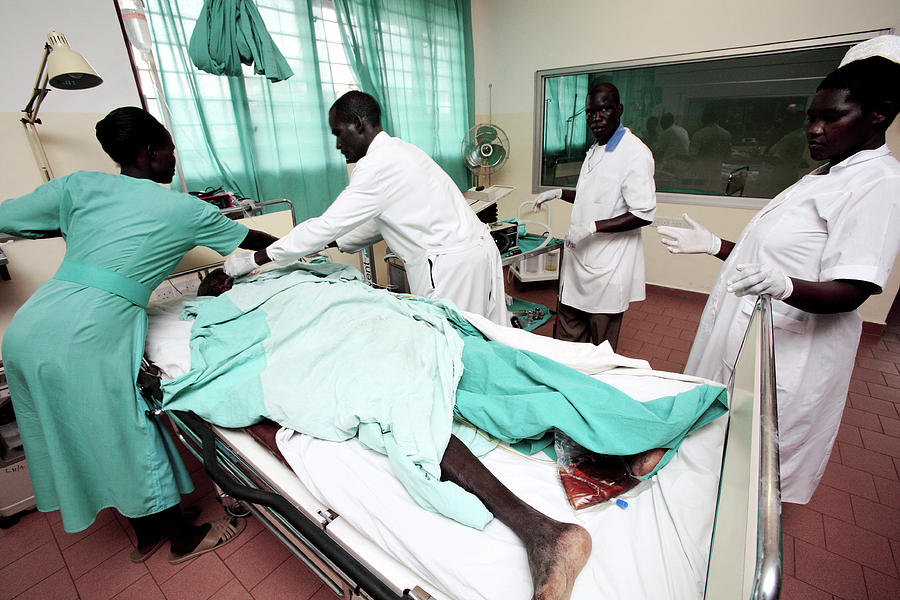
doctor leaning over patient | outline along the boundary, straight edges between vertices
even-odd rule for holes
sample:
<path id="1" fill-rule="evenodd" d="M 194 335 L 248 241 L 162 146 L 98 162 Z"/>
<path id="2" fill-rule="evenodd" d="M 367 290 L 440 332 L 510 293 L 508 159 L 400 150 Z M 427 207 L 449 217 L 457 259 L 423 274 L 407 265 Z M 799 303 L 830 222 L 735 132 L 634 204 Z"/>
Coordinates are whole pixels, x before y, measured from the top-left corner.
<path id="1" fill-rule="evenodd" d="M 340 97 L 329 110 L 328 121 L 337 147 L 350 163 L 356 163 L 347 187 L 320 217 L 308 219 L 266 249 L 253 253 L 236 254 L 225 263 L 225 271 L 232 277 L 248 274 L 258 266 L 271 261 L 284 265 L 333 244 L 346 252 L 356 252 L 382 239 L 404 263 L 411 293 L 426 298 L 451 300 L 461 309 L 482 315 L 501 325 L 510 325 L 505 299 L 501 259 L 488 227 L 477 218 L 451 178 L 422 150 L 384 132 L 381 126 L 381 108 L 371 95 L 352 90 Z"/>
<path id="2" fill-rule="evenodd" d="M 533 210 L 538 211 L 543 203 L 556 198 L 574 203 L 565 244 L 560 280 L 559 301 L 555 337 L 562 340 L 600 344 L 606 339 L 615 351 L 623 316 L 630 302 L 645 300 L 645 270 L 640 228 L 652 223 L 656 206 L 653 155 L 644 143 L 620 122 L 623 111 L 618 89 L 609 82 L 591 85 L 586 102 L 586 121 L 596 139 L 585 157 L 575 190 L 552 189 L 537 195 Z"/>
<path id="3" fill-rule="evenodd" d="M 273 236 L 247 228 L 221 215 L 215 207 L 190 195 L 161 187 L 173 180 L 176 162 L 171 135 L 148 112 L 128 106 L 113 111 L 96 125 L 96 135 L 103 148 L 121 167 L 121 175 L 82 171 L 47 182 L 28 195 L 0 203 L 0 231 L 28 238 L 63 236 L 66 243 L 65 258 L 53 278 L 43 284 L 16 313 L 3 339 L 3 355 L 11 395 L 29 466 L 37 505 L 40 511 L 60 510 L 65 531 L 76 532 L 91 526 L 100 510 L 111 506 L 130 519 L 139 544 L 130 560 L 142 562 L 170 539 L 169 561 L 175 564 L 235 539 L 245 521 L 224 519 L 194 527 L 179 506 L 180 497 L 194 488 L 171 439 L 144 413 L 146 407 L 135 386 L 143 352 L 147 318 L 144 308 L 154 288 L 168 276 L 187 251 L 201 244 L 225 255 L 240 246 L 257 250 L 275 241 Z"/>
<path id="4" fill-rule="evenodd" d="M 736 243 L 722 240 L 685 215 L 691 228 L 658 227 L 671 253 L 709 253 L 725 261 L 705 307 L 685 372 L 719 381 L 728 381 L 757 295 L 771 295 L 773 303 L 782 500 L 802 504 L 810 500 L 824 472 L 840 423 L 861 332 L 861 319 L 856 310 L 870 295 L 881 293 L 900 246 L 900 165 L 885 146 L 885 132 L 900 108 L 900 64 L 879 55 L 850 62 L 828 75 L 821 83 L 808 111 L 807 140 L 812 159 L 828 161 L 779 194 L 749 222 Z"/>

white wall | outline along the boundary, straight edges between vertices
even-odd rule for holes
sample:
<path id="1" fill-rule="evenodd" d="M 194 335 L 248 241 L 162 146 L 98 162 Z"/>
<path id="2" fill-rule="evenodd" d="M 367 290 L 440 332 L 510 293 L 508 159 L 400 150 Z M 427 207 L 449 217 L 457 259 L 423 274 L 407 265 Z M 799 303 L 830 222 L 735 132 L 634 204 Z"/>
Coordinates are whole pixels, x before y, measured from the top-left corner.
<path id="1" fill-rule="evenodd" d="M 488 83 L 492 83 L 492 118 L 509 133 L 513 149 L 508 164 L 493 181 L 516 186 L 516 192 L 503 201 L 504 217 L 513 215 L 518 202 L 530 198 L 534 71 L 541 69 L 690 52 L 900 26 L 895 0 L 864 0 L 850 4 L 834 0 L 761 0 L 750 6 L 746 2 L 645 0 L 640 3 L 614 3 L 607 0 L 473 0 L 473 25 L 475 40 L 476 111 L 485 119 L 488 112 Z M 42 183 L 19 120 L 31 92 L 47 32 L 54 28 L 65 34 L 73 49 L 83 54 L 105 80 L 98 88 L 76 91 L 53 90 L 40 109 L 40 133 L 56 176 L 82 169 L 115 172 L 115 166 L 95 142 L 93 126 L 109 109 L 140 103 L 112 0 L 3 0 L 0 4 L 0 39 L 4 39 L 5 83 L 0 88 L 0 196 L 0 201 L 26 193 Z M 0 336 L 15 311 L 58 266 L 65 248 L 60 240 L 14 241 L 2 246 L 10 260 L 11 281 L 0 281 Z M 709 257 L 671 257 L 663 251 L 651 230 L 645 237 L 649 282 L 692 290 L 708 290 L 720 263 Z M 692 215 L 726 237 L 735 237 L 753 213 L 748 211 L 661 204 L 660 216 L 678 216 L 686 207 Z M 862 316 L 870 321 L 882 323 L 900 282 L 900 269 L 895 268 L 888 290 L 865 305 Z M 568 206 L 558 206 L 553 220 L 557 231 L 564 232 L 568 219 Z"/>
<path id="2" fill-rule="evenodd" d="M 126 105 L 141 105 L 113 2 L 109 0 L 41 0 L 4 0 L 0 5 L 0 37 L 3 41 L 4 85 L 0 87 L 0 191 L 0 202 L 29 192 L 43 182 L 34 160 L 20 118 L 33 89 L 48 32 L 53 29 L 65 35 L 72 49 L 82 54 L 104 80 L 100 86 L 86 90 L 52 90 L 40 108 L 39 114 L 42 124 L 37 126 L 54 174 L 60 176 L 81 169 L 115 172 L 115 165 L 102 151 L 94 136 L 94 124 L 113 108 Z M 14 313 L 39 285 L 53 275 L 62 258 L 65 244 L 58 239 L 50 240 L 7 242 L 1 247 L 9 259 L 10 281 L 0 281 L 0 337 Z"/>
<path id="3" fill-rule="evenodd" d="M 120 106 L 140 106 L 140 99 L 113 0 L 1 0 L 0 5 L 0 37 L 3 41 L 4 85 L 0 86 L 0 181 L 0 201 L 28 193 L 43 182 L 32 154 L 20 118 L 33 88 L 48 33 L 52 28 L 65 35 L 71 48 L 84 56 L 104 80 L 100 86 L 86 90 L 51 90 L 40 109 L 38 130 L 54 175 L 58 177 L 80 170 L 118 172 L 118 168 L 102 150 L 94 135 L 94 124 L 111 110 Z M 2 249 L 9 259 L 10 281 L 0 281 L 0 340 L 15 312 L 43 282 L 52 277 L 63 257 L 65 246 L 61 239 L 21 240 L 4 243 Z M 387 271 L 382 259 L 385 248 L 376 246 L 378 283 L 387 284 Z M 185 259 L 184 265 L 193 265 L 204 259 L 216 260 L 217 256 L 199 249 Z M 359 267 L 359 257 L 335 252 L 330 253 L 333 260 Z M 251 221 L 250 226 L 272 229 L 274 235 L 287 233 L 283 223 L 274 229 Z"/>
<path id="4" fill-rule="evenodd" d="M 0 34 L 7 60 L 4 72 L 5 84 L 0 90 L 0 112 L 18 112 L 25 106 L 34 84 L 47 34 L 52 28 L 65 35 L 72 49 L 82 54 L 105 81 L 101 86 L 89 90 L 52 92 L 40 112 L 106 112 L 118 106 L 139 103 L 130 65 L 112 0 L 40 0 L 4 0 L 0 5 Z"/>
<path id="5" fill-rule="evenodd" d="M 81 168 L 99 168 L 110 171 L 115 166 L 100 150 L 93 133 L 94 123 L 113 108 L 126 105 L 141 105 L 114 4 L 111 0 L 81 0 L 74 2 L 63 0 L 4 0 L 0 5 L 0 38 L 4 43 L 4 85 L 0 87 L 0 131 L 5 142 L 0 149 L 0 200 L 30 191 L 42 182 L 27 142 L 20 119 L 33 89 L 48 33 L 54 29 L 65 35 L 71 48 L 84 56 L 104 80 L 100 86 L 85 90 L 51 90 L 40 107 L 39 117 L 43 123 L 38 128 L 55 175 L 63 175 Z"/>
<path id="6" fill-rule="evenodd" d="M 896 0 L 861 0 L 850 4 L 842 0 L 762 0 L 753 3 L 731 0 L 643 0 L 639 3 L 604 0 L 472 0 L 475 65 L 476 112 L 479 120 L 486 120 L 490 109 L 493 121 L 507 132 L 511 143 L 510 160 L 493 178 L 491 183 L 515 186 L 516 191 L 501 202 L 501 216 L 512 217 L 520 203 L 534 197 L 531 192 L 533 131 L 534 75 L 539 70 L 706 51 L 889 28 L 900 28 L 900 15 Z M 722 262 L 707 256 L 673 256 L 664 251 L 653 228 L 643 229 L 648 282 L 688 290 L 708 292 Z M 669 202 L 661 195 L 657 213 L 661 217 L 679 217 L 684 211 L 727 239 L 735 239 L 755 211 L 682 205 Z M 860 311 L 865 320 L 882 324 L 900 285 L 900 268 L 896 267 L 884 293 L 869 300 Z M 564 235 L 571 206 L 556 201 L 552 221 L 555 234 Z M 900 156 L 900 123 L 893 124 L 888 143 Z"/>

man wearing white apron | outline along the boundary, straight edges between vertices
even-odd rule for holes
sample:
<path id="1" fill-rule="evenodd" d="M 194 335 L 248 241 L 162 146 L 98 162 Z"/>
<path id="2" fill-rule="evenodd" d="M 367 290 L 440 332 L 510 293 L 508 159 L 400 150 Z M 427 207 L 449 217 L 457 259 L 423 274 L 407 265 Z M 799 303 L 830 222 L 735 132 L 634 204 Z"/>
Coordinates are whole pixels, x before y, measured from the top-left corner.
<path id="1" fill-rule="evenodd" d="M 651 151 L 633 134 L 620 123 L 623 110 L 616 87 L 606 82 L 592 85 L 586 103 L 586 120 L 596 139 L 586 155 L 575 190 L 554 189 L 542 193 L 535 199 L 534 210 L 538 211 L 544 202 L 557 198 L 574 203 L 562 265 L 555 337 L 559 339 L 599 344 L 606 340 L 616 349 L 622 317 L 630 302 L 645 300 L 645 270 L 640 228 L 652 222 L 656 207 L 653 157 Z"/>
<path id="2" fill-rule="evenodd" d="M 862 321 L 855 309 L 873 293 L 881 293 L 900 247 L 900 165 L 885 146 L 885 131 L 898 111 L 900 66 L 879 56 L 844 66 L 824 79 L 808 111 L 807 139 L 812 158 L 826 163 L 777 196 L 749 222 L 736 244 L 720 239 L 686 216 L 691 229 L 659 227 L 664 242 L 673 253 L 707 253 L 727 259 L 711 292 L 684 372 L 723 382 L 729 381 L 757 294 L 772 296 L 781 471 L 782 501 L 807 504 L 822 477 L 839 427 L 859 342 Z"/>
<path id="3" fill-rule="evenodd" d="M 308 219 L 263 251 L 233 255 L 225 262 L 225 271 L 232 276 L 242 275 L 269 261 L 284 265 L 333 244 L 346 252 L 355 252 L 382 239 L 404 263 L 411 293 L 419 296 L 452 300 L 460 309 L 480 314 L 501 325 L 509 325 L 509 315 L 506 307 L 501 258 L 488 226 L 478 219 L 450 177 L 422 150 L 382 131 L 380 123 L 380 108 L 374 97 L 352 90 L 337 100 L 329 111 L 329 124 L 348 163 L 356 163 L 348 186 L 320 217 Z"/>

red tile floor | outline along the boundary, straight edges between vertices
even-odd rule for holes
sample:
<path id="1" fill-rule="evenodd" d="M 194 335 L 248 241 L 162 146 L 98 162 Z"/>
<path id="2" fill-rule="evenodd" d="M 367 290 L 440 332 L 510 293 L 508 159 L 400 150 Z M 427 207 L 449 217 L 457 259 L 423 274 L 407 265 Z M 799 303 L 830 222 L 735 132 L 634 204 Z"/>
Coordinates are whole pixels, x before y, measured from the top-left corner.
<path id="1" fill-rule="evenodd" d="M 783 505 L 784 586 L 782 600 L 895 600 L 900 597 L 900 346 L 900 308 L 896 303 L 886 328 L 878 334 L 863 334 L 841 432 L 823 481 L 809 505 Z M 251 517 L 247 529 L 234 543 L 177 566 L 168 565 L 165 547 L 143 564 L 131 564 L 132 534 L 127 522 L 111 510 L 104 510 L 91 528 L 78 534 L 63 533 L 58 513 L 28 513 L 13 527 L 0 531 L 0 599 L 66 600 L 70 599 L 201 600 L 275 599 L 326 600 L 335 597 L 309 570 Z M 704 296 L 651 287 L 644 302 L 633 304 L 624 319 L 619 351 L 626 355 L 647 358 L 655 369 L 682 371 L 703 306 Z M 195 460 L 187 458 L 197 490 L 186 501 L 203 508 L 202 521 L 223 514 L 210 483 Z M 515 296 L 555 307 L 555 291 L 553 283 L 529 283 L 524 290 L 510 282 L 509 289 Z M 536 331 L 549 335 L 552 331 L 552 320 Z"/>

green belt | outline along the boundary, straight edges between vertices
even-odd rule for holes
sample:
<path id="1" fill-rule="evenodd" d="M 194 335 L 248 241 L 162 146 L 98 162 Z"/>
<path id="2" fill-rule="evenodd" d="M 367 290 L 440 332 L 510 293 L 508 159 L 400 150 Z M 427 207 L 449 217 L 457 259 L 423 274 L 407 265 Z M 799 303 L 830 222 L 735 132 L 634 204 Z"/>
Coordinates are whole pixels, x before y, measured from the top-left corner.
<path id="1" fill-rule="evenodd" d="M 54 279 L 76 283 L 103 290 L 123 298 L 142 308 L 146 307 L 154 289 L 132 279 L 112 271 L 92 265 L 70 260 L 64 260 L 55 275 Z"/>

